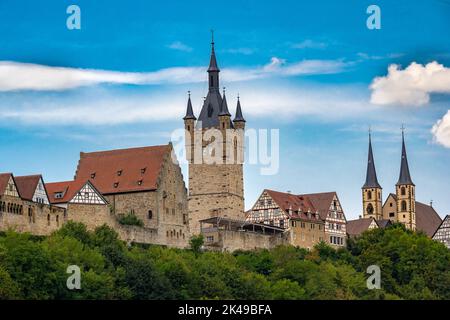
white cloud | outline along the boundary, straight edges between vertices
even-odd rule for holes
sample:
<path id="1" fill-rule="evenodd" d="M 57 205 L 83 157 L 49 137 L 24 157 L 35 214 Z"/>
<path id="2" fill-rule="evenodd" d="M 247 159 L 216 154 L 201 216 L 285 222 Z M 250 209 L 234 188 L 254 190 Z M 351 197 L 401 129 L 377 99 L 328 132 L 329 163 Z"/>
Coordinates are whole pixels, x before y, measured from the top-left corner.
<path id="1" fill-rule="evenodd" d="M 123 84 L 146 85 L 192 83 L 199 83 L 205 80 L 205 67 L 172 67 L 150 72 L 125 72 L 48 66 L 35 64 L 6 61 L 0 61 L 0 91 L 16 91 L 25 90 L 48 91 L 58 91 L 101 84 Z M 268 65 L 245 68 L 225 68 L 222 73 L 224 81 L 232 82 L 279 76 L 289 76 L 336 73 L 343 71 L 348 64 L 339 60 L 307 60 L 287 64 L 285 60 L 274 57 Z"/>
<path id="2" fill-rule="evenodd" d="M 387 76 L 379 77 L 375 78 L 370 86 L 372 91 L 371 98 L 371 103 L 382 105 L 388 105 L 395 104 L 417 106 L 424 105 L 429 102 L 431 93 L 450 93 L 450 69 L 435 61 L 424 65 L 418 64 L 414 62 L 409 65 L 406 69 L 401 70 L 399 66 L 394 64 L 389 66 Z"/>
<path id="3" fill-rule="evenodd" d="M 179 41 L 176 41 L 167 46 L 171 49 L 177 50 L 185 52 L 190 52 L 194 49 L 193 48 Z"/>
<path id="4" fill-rule="evenodd" d="M 450 148 L 450 111 L 449 109 L 442 119 L 438 120 L 433 126 L 431 130 L 435 142 L 444 146 L 447 148 Z"/>
<path id="5" fill-rule="evenodd" d="M 245 48 L 233 48 L 225 50 L 227 52 L 233 54 L 237 54 L 250 55 L 254 53 L 255 51 L 255 50 L 251 48 L 247 48 L 243 47 Z"/>
<path id="6" fill-rule="evenodd" d="M 323 49 L 327 47 L 327 44 L 323 42 L 318 42 L 308 39 L 299 43 L 293 44 L 292 47 L 298 49 Z"/>
<path id="7" fill-rule="evenodd" d="M 29 126 L 63 126 L 67 125 L 88 126 L 104 126 L 124 124 L 169 121 L 180 121 L 185 112 L 186 102 L 186 95 L 178 87 L 163 92 L 140 94 L 130 94 L 126 95 L 109 90 L 90 89 L 83 95 L 55 95 L 47 93 L 32 94 L 26 93 L 19 94 L 12 98 L 5 98 L 5 93 L 0 100 L 0 115 L 3 125 L 23 124 Z M 323 86 L 317 87 L 307 86 L 297 87 L 286 84 L 279 85 L 272 83 L 248 86 L 243 83 L 238 84 L 241 94 L 241 100 L 244 116 L 291 121 L 303 115 L 310 115 L 332 120 L 336 120 L 369 112 L 374 109 L 368 107 L 367 96 L 360 94 L 362 88 L 354 88 Z M 198 115 L 201 104 L 201 84 L 193 88 L 193 98 L 194 112 Z M 229 88 L 228 98 L 230 111 L 234 114 L 236 99 Z"/>

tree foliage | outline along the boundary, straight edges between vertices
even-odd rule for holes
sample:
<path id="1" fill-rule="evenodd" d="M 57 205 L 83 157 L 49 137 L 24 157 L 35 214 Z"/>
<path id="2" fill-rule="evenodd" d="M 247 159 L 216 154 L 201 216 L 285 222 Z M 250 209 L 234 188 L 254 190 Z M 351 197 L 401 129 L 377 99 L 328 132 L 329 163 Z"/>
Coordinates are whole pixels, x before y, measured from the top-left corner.
<path id="1" fill-rule="evenodd" d="M 358 238 L 349 240 L 347 248 L 336 250 L 321 242 L 311 251 L 290 246 L 280 246 L 271 250 L 239 251 L 233 253 L 201 252 L 203 237 L 195 237 L 190 240 L 191 250 L 174 249 L 157 246 L 128 246 L 120 240 L 114 230 L 105 225 L 89 232 L 83 224 L 70 222 L 48 237 L 35 237 L 10 231 L 0 234 L 0 299 L 450 299 L 450 251 L 443 245 L 428 238 L 424 235 L 406 230 L 400 225 L 368 231 Z M 374 264 L 380 266 L 382 288 L 378 290 L 368 290 L 366 284 L 366 268 Z M 69 290 L 66 285 L 68 265 L 78 265 L 81 271 L 81 290 Z"/>

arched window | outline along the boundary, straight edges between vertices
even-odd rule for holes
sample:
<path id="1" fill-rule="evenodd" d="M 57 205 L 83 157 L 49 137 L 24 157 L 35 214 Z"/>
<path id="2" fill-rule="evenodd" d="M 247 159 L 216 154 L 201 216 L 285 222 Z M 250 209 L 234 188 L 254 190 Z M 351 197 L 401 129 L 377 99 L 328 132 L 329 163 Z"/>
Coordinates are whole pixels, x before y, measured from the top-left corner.
<path id="1" fill-rule="evenodd" d="M 373 214 L 374 210 L 373 206 L 370 202 L 367 206 L 366 211 L 369 215 Z"/>
<path id="2" fill-rule="evenodd" d="M 405 187 L 401 187 L 401 195 L 406 195 L 406 191 Z"/>
<path id="3" fill-rule="evenodd" d="M 50 225 L 50 214 L 48 214 L 47 217 L 47 223 L 49 227 Z"/>
<path id="4" fill-rule="evenodd" d="M 148 210 L 148 219 L 152 219 L 153 215 L 152 210 Z"/>
<path id="5" fill-rule="evenodd" d="M 368 194 L 368 199 L 371 200 L 372 198 L 372 193 L 369 189 Z"/>
<path id="6" fill-rule="evenodd" d="M 406 201 L 403 200 L 401 203 L 401 211 L 406 211 L 407 209 L 407 205 Z"/>
<path id="7" fill-rule="evenodd" d="M 59 214 L 58 216 L 57 214 L 56 219 L 57 226 L 59 226 Z"/>

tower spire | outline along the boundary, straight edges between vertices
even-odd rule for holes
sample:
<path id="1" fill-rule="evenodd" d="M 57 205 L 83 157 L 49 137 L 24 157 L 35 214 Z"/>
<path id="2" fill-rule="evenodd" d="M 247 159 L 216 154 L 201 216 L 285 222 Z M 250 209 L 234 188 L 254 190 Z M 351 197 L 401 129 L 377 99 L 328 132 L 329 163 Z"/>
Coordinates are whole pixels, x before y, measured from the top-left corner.
<path id="1" fill-rule="evenodd" d="M 190 95 L 190 91 L 188 91 L 188 98 L 186 114 L 183 120 L 186 120 L 191 119 L 196 120 L 196 118 L 193 112 L 193 110 Z"/>
<path id="2" fill-rule="evenodd" d="M 381 187 L 377 179 L 377 176 L 375 167 L 373 154 L 371 140 L 371 130 L 369 127 L 369 144 L 368 157 L 367 170 L 366 177 L 366 181 L 363 187 L 364 188 L 381 188 Z"/>
<path id="3" fill-rule="evenodd" d="M 221 106 L 219 116 L 231 116 L 231 115 L 228 109 L 226 97 L 225 92 L 225 86 L 223 89 L 223 97 Z"/>
<path id="4" fill-rule="evenodd" d="M 397 185 L 414 185 L 411 178 L 409 168 L 407 157 L 405 142 L 404 138 L 404 134 L 405 128 L 403 124 L 401 128 L 402 132 L 402 146 L 401 165 L 399 179 L 397 183 Z"/>
<path id="5" fill-rule="evenodd" d="M 238 99 L 237 104 L 236 110 L 235 117 L 233 121 L 234 122 L 246 122 L 246 121 L 243 116 L 241 107 L 239 93 L 237 99 Z"/>

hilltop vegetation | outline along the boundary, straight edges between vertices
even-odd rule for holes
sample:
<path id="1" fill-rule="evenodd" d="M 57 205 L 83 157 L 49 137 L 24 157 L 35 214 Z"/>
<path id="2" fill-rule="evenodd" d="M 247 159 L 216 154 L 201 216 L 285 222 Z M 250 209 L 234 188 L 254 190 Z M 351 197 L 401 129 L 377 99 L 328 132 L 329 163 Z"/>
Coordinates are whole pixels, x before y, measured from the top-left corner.
<path id="1" fill-rule="evenodd" d="M 0 235 L 0 299 L 256 299 L 450 299 L 450 250 L 441 244 L 428 239 L 425 235 L 408 231 L 398 224 L 383 230 L 378 229 L 367 232 L 357 240 L 350 240 L 347 249 L 335 250 L 322 242 L 311 251 L 284 245 L 271 250 L 227 253 L 203 252 L 199 250 L 199 239 L 192 239 L 193 250 L 173 249 L 155 246 L 128 246 L 119 240 L 115 231 L 105 226 L 98 228 L 93 232 L 88 232 L 83 224 L 67 223 L 64 227 L 48 237 L 42 238 L 10 231 Z M 382 290 L 368 290 L 366 286 L 366 267 L 373 264 L 379 265 L 381 269 Z M 82 269 L 81 290 L 68 290 L 66 286 L 67 275 L 66 270 L 69 265 L 77 265 Z"/>

